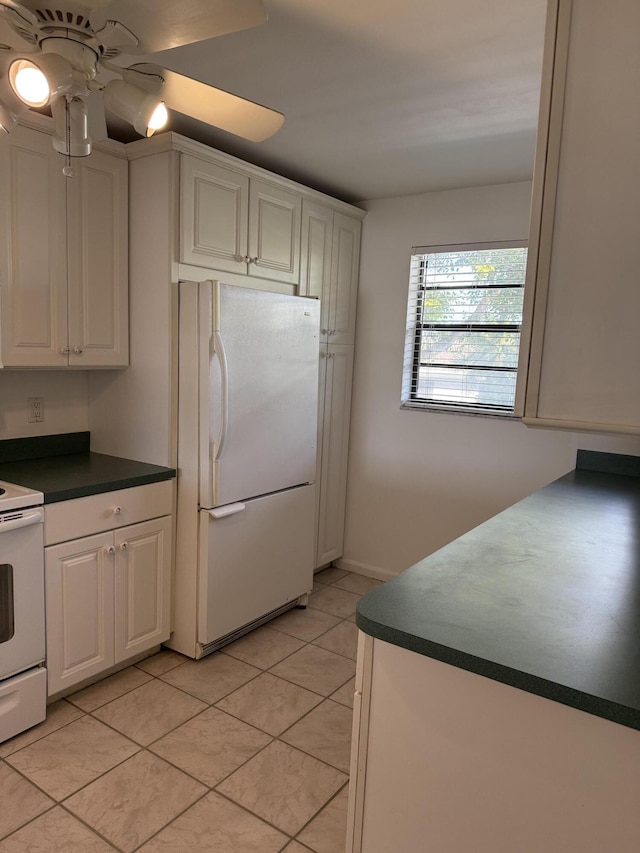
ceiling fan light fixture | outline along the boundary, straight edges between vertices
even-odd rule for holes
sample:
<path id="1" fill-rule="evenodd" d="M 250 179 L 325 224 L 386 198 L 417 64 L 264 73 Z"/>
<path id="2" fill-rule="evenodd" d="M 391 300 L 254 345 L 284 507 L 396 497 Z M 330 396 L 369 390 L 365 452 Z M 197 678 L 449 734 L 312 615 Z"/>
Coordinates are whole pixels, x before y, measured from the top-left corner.
<path id="1" fill-rule="evenodd" d="M 167 124 L 168 118 L 168 112 L 164 102 L 161 101 L 154 110 L 150 118 L 147 130 L 147 136 L 151 136 L 155 131 L 160 130 Z"/>
<path id="2" fill-rule="evenodd" d="M 38 57 L 37 61 L 30 58 L 22 57 L 15 59 L 9 67 L 9 82 L 15 94 L 29 107 L 45 107 L 56 97 L 70 90 L 76 82 L 76 76 L 72 67 L 68 61 L 62 57 L 49 52 Z"/>
<path id="3" fill-rule="evenodd" d="M 80 98 L 68 96 L 58 98 L 52 105 L 52 113 L 54 121 L 54 129 L 52 141 L 54 149 L 60 153 L 69 157 L 84 157 L 90 155 L 92 150 L 92 141 L 88 132 L 88 110 L 86 102 Z"/>
<path id="4" fill-rule="evenodd" d="M 168 119 L 168 114 L 163 102 L 156 96 L 122 80 L 114 80 L 107 84 L 104 90 L 104 102 L 106 108 L 130 123 L 141 136 L 149 137 L 156 131 L 163 127 Z"/>

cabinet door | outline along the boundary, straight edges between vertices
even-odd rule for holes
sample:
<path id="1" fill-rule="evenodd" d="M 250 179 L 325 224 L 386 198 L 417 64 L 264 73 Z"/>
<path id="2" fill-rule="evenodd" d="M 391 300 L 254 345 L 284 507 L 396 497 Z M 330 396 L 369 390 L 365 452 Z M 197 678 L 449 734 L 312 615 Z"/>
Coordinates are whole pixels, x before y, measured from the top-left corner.
<path id="1" fill-rule="evenodd" d="M 331 260 L 333 229 L 333 212 L 329 207 L 304 199 L 302 209 L 301 263 L 299 295 L 314 297 L 321 300 L 321 341 L 326 341 L 329 321 L 329 300 L 331 277 Z"/>
<path id="2" fill-rule="evenodd" d="M 128 184 L 127 163 L 125 159 L 94 150 L 91 155 L 78 164 L 76 177 L 67 181 L 68 203 L 68 219 L 69 365 L 79 367 L 123 367 L 128 365 Z"/>
<path id="3" fill-rule="evenodd" d="M 113 537 L 110 532 L 45 548 L 46 629 L 47 649 L 48 695 L 52 695 L 108 668 L 114 664 L 113 605 L 113 571 L 114 557 L 112 551 Z"/>
<path id="4" fill-rule="evenodd" d="M 627 0 L 561 2 L 551 5 L 545 55 L 545 73 L 533 193 L 528 277 L 525 292 L 526 306 L 533 315 L 524 422 L 544 427 L 640 434 L 640 335 L 638 331 L 640 292 L 637 281 L 636 254 L 640 216 L 640 173 L 638 166 L 640 63 L 639 59 L 640 5 Z"/>
<path id="5" fill-rule="evenodd" d="M 353 346 L 331 345 L 326 348 L 324 360 L 324 406 L 320 439 L 321 449 L 318 520 L 318 533 L 316 567 L 323 566 L 342 555 L 343 549 L 344 525 L 351 391 L 353 367 Z"/>
<path id="6" fill-rule="evenodd" d="M 115 531 L 114 540 L 116 551 L 115 590 L 115 661 L 120 662 L 152 647 L 169 638 L 172 536 L 172 520 L 169 515 L 152 521 L 144 522 Z"/>
<path id="7" fill-rule="evenodd" d="M 249 179 L 240 173 L 189 155 L 182 155 L 181 168 L 180 262 L 206 268 L 246 274 L 247 236 L 249 187 Z"/>
<path id="8" fill-rule="evenodd" d="M 300 276 L 300 236 L 302 203 L 300 197 L 273 184 L 252 179 L 250 183 L 249 234 L 249 254 L 251 261 L 249 272 L 253 275 L 282 282 L 298 285 Z"/>
<path id="9" fill-rule="evenodd" d="M 361 222 L 337 212 L 334 215 L 333 230 L 331 279 L 329 301 L 328 333 L 333 344 L 353 344 L 355 335 L 355 321 L 359 265 Z"/>
<path id="10" fill-rule="evenodd" d="M 19 126 L 9 135 L 2 134 L 0 146 L 0 261 L 1 363 L 5 366 L 30 367 L 66 367 L 67 323 L 66 209 L 65 195 L 67 179 L 62 174 L 63 159 L 54 151 L 48 134 Z"/>

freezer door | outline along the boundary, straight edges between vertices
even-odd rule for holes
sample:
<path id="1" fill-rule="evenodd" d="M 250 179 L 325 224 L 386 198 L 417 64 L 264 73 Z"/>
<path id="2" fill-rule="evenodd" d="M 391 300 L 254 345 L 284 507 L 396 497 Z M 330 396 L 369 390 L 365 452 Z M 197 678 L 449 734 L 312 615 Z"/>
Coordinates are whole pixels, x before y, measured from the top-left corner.
<path id="1" fill-rule="evenodd" d="M 319 345 L 319 303 L 315 300 L 212 282 L 204 282 L 200 284 L 199 299 L 201 355 L 200 360 L 200 506 L 207 507 L 219 506 L 315 481 Z"/>
<path id="2" fill-rule="evenodd" d="M 198 641 L 203 646 L 220 639 L 311 590 L 313 582 L 315 512 L 315 485 L 309 485 L 225 507 L 221 510 L 200 510 L 199 589 L 198 610 Z"/>

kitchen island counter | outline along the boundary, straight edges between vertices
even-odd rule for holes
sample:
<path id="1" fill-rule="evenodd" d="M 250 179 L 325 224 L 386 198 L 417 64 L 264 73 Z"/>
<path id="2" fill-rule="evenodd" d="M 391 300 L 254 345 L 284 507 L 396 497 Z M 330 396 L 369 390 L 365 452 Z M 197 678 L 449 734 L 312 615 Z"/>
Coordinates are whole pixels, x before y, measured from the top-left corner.
<path id="1" fill-rule="evenodd" d="M 392 850 L 491 853 L 603 853 L 636 853 L 640 848 L 640 814 L 637 807 L 640 760 L 640 459 L 579 451 L 577 469 L 486 522 L 359 600 L 356 618 L 360 631 L 356 682 L 347 844 L 347 853 L 388 853 Z"/>
<path id="2" fill-rule="evenodd" d="M 362 632 L 392 644 L 640 730 L 640 458 L 579 451 L 577 469 L 502 512 L 364 597 L 358 605 L 356 621 Z"/>

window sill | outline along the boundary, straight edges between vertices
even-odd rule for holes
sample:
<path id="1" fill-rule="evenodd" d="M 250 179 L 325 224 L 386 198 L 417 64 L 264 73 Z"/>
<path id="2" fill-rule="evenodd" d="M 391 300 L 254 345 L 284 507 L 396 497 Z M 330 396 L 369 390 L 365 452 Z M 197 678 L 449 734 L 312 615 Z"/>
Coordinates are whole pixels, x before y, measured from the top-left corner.
<path id="1" fill-rule="evenodd" d="M 482 411 L 474 409 L 456 408 L 416 402 L 407 402 L 400 405 L 400 410 L 431 412 L 442 414 L 457 415 L 495 419 L 503 421 L 522 422 L 522 418 L 514 413 L 505 413 L 486 411 Z"/>

